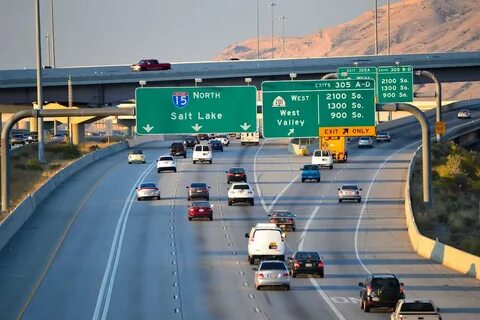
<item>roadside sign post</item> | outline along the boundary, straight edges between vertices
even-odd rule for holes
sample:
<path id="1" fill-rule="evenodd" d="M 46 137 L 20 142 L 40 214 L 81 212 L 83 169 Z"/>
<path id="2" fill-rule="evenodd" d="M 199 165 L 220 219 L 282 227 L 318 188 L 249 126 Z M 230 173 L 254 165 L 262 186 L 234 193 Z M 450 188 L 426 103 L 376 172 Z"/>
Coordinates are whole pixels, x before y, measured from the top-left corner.
<path id="1" fill-rule="evenodd" d="M 283 81 L 262 82 L 263 104 L 263 129 L 265 138 L 318 137 L 320 127 L 342 130 L 346 128 L 363 128 L 368 127 L 374 131 L 375 121 L 374 81 L 369 79 L 353 80 Z"/>
<path id="2" fill-rule="evenodd" d="M 446 122 L 442 121 L 438 122 L 437 120 L 435 123 L 435 133 L 438 135 L 443 136 L 445 134 L 446 130 Z"/>
<path id="3" fill-rule="evenodd" d="M 177 87 L 159 88 L 145 87 L 136 89 L 136 130 L 138 135 L 169 134 L 227 133 L 234 132 L 253 132 L 257 131 L 256 118 L 256 88 L 252 86 L 239 86 L 237 87 Z"/>

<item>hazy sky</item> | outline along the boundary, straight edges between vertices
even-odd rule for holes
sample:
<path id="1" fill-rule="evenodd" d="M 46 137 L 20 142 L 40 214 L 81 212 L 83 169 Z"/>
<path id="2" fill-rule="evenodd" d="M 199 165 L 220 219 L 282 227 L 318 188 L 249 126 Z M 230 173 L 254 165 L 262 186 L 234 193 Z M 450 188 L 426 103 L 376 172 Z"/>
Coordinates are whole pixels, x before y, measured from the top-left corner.
<path id="1" fill-rule="evenodd" d="M 131 64 L 142 58 L 157 58 L 163 61 L 175 62 L 202 61 L 210 60 L 229 45 L 250 38 L 256 38 L 257 30 L 256 10 L 257 0 L 53 0 L 54 10 L 56 67 L 120 64 Z M 281 35 L 282 24 L 278 17 L 285 16 L 285 36 L 302 36 L 346 21 L 374 8 L 375 0 L 274 0 L 276 4 L 274 8 L 274 28 L 276 37 Z M 0 69 L 35 68 L 35 0 L 0 0 Z M 46 42 L 46 34 L 51 31 L 50 0 L 40 0 L 43 65 L 48 64 Z M 271 37 L 271 0 L 259 0 L 259 28 L 261 37 Z M 378 0 L 379 6 L 385 4 L 388 0 Z M 392 4 L 399 0 L 391 0 Z"/>

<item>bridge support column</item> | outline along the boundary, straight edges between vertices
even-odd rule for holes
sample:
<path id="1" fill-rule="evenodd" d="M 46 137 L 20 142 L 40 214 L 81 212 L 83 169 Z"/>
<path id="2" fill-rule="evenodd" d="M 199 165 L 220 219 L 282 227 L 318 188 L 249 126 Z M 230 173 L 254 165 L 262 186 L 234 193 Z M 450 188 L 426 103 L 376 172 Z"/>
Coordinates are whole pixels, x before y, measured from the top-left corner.
<path id="1" fill-rule="evenodd" d="M 72 143 L 77 145 L 85 141 L 85 125 L 83 124 L 71 124 L 71 130 L 72 140 L 71 138 Z"/>
<path id="2" fill-rule="evenodd" d="M 38 132 L 38 122 L 36 118 L 30 118 L 30 131 Z"/>

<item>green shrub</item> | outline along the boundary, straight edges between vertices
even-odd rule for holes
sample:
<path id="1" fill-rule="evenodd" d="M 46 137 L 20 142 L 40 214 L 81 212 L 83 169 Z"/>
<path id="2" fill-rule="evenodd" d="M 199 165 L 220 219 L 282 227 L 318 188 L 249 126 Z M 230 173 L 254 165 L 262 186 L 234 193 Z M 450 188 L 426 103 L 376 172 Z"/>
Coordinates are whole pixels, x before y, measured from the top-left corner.
<path id="1" fill-rule="evenodd" d="M 60 164 L 52 163 L 54 164 L 50 164 L 49 167 L 50 170 L 56 170 L 62 167 L 62 165 Z"/>
<path id="2" fill-rule="evenodd" d="M 21 163 L 18 163 L 14 165 L 14 168 L 23 170 L 27 168 L 26 167 L 25 165 Z"/>
<path id="3" fill-rule="evenodd" d="M 96 145 L 90 145 L 88 148 L 89 152 L 92 152 L 98 149 L 100 149 L 100 148 L 99 146 L 95 144 Z"/>
<path id="4" fill-rule="evenodd" d="M 41 165 L 38 160 L 34 159 L 31 159 L 27 161 L 25 165 L 26 169 L 32 170 L 43 171 L 43 167 Z"/>
<path id="5" fill-rule="evenodd" d="M 81 152 L 77 145 L 71 144 L 66 144 L 68 145 L 64 145 L 62 150 L 64 159 L 73 159 L 77 158 L 81 156 Z"/>

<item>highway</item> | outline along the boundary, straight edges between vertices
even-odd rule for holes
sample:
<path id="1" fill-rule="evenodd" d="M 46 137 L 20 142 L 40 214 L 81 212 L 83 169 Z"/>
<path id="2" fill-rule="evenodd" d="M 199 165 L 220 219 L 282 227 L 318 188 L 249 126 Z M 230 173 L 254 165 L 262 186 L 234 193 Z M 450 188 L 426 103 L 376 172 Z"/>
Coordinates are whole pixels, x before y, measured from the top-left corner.
<path id="1" fill-rule="evenodd" d="M 434 300 L 441 309 L 443 319 L 471 320 L 480 318 L 480 282 L 418 256 L 412 251 L 406 231 L 404 212 L 404 189 L 409 161 L 419 144 L 420 128 L 418 123 L 391 130 L 392 143 L 377 143 L 373 149 L 357 149 L 353 140 L 349 147 L 349 162 L 335 165 L 334 170 L 322 170 L 322 183 L 301 183 L 298 176 L 302 165 L 310 162 L 310 157 L 299 157 L 288 153 L 285 141 L 268 140 L 259 146 L 242 146 L 235 140 L 223 153 L 215 152 L 212 164 L 192 164 L 191 159 L 177 159 L 178 173 L 156 173 L 154 159 L 167 152 L 170 141 L 152 143 L 142 147 L 147 157 L 147 164 L 127 165 L 127 152 L 122 152 L 95 163 L 75 175 L 40 205 L 36 213 L 0 253 L 0 319 L 320 319 L 344 320 L 389 319 L 390 313 L 385 310 L 375 310 L 369 314 L 359 309 L 359 283 L 371 272 L 394 272 L 404 284 L 407 298 L 426 298 Z M 294 278 L 291 291 L 273 290 L 256 291 L 254 287 L 252 266 L 247 263 L 247 239 L 243 236 L 255 223 L 267 221 L 266 212 L 273 208 L 293 210 L 297 215 L 297 231 L 287 233 L 288 256 L 297 249 L 318 251 L 325 259 L 325 278 Z M 214 206 L 214 221 L 187 221 L 186 187 L 192 182 L 207 182 L 211 187 L 211 202 Z M 243 166 L 256 193 L 255 207 L 241 205 L 228 207 L 226 172 L 231 166 Z M 133 190 L 142 181 L 155 181 L 160 185 L 162 200 L 137 202 Z M 363 188 L 363 203 L 337 203 L 337 188 L 343 183 L 355 183 Z M 455 119 L 456 112 L 444 115 L 450 128 L 465 122 Z"/>

